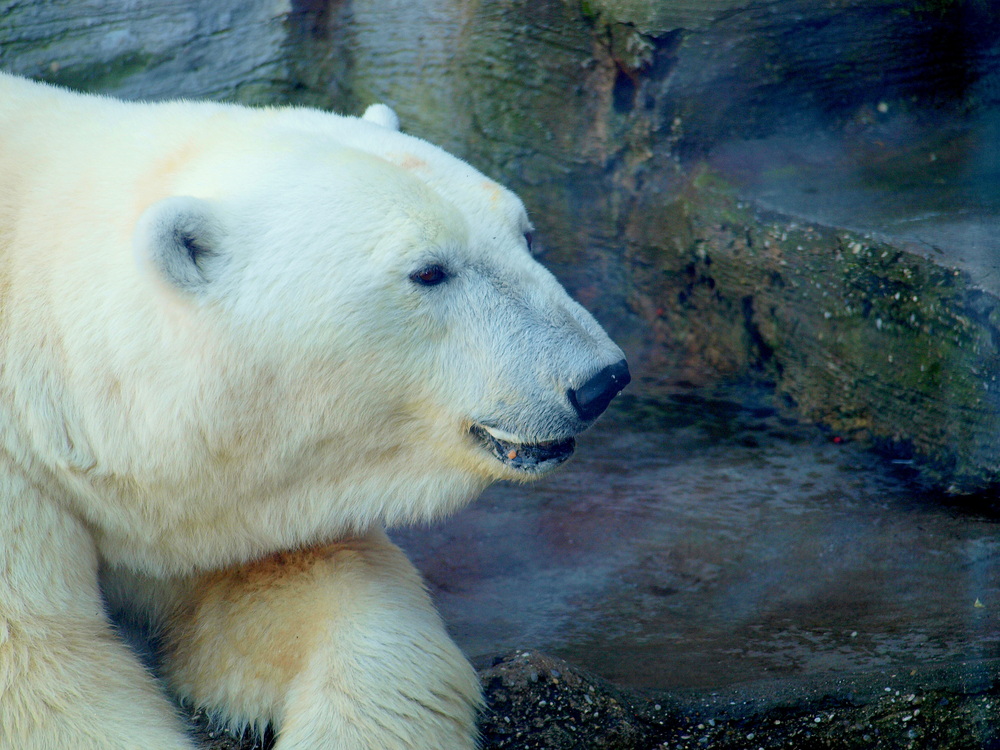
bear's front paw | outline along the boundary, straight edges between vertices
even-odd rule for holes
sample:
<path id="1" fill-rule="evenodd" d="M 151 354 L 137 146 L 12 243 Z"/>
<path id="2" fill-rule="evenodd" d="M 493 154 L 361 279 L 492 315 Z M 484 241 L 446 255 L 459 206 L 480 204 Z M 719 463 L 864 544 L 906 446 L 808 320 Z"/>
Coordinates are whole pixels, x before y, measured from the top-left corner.
<path id="1" fill-rule="evenodd" d="M 196 577 L 180 585 L 163 587 L 166 598 L 178 597 L 168 608 L 176 613 L 166 621 L 165 673 L 176 695 L 236 726 L 272 724 L 277 734 L 276 750 L 474 750 L 477 738 L 475 719 L 482 700 L 476 673 L 447 634 L 415 568 L 379 529 L 360 537 L 273 556 L 232 569 Z"/>
<path id="2" fill-rule="evenodd" d="M 480 687 L 474 671 L 450 641 L 431 643 L 392 639 L 390 643 L 354 643 L 330 660 L 321 654 L 289 693 L 284 720 L 279 730 L 275 750 L 472 750 L 477 746 L 476 714 L 481 703 Z M 428 650 L 417 653 L 413 649 L 429 645 Z"/>

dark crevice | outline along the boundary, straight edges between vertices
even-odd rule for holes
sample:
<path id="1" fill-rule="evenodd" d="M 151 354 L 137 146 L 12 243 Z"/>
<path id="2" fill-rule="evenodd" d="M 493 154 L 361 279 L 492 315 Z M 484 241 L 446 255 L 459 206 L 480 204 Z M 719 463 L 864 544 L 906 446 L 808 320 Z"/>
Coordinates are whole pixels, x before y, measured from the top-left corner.
<path id="1" fill-rule="evenodd" d="M 753 369 L 759 372 L 771 367 L 775 368 L 780 376 L 781 364 L 774 358 L 774 350 L 763 337 L 755 321 L 753 296 L 746 296 L 741 299 L 741 305 L 745 326 L 749 340 L 750 350 L 749 360 Z"/>

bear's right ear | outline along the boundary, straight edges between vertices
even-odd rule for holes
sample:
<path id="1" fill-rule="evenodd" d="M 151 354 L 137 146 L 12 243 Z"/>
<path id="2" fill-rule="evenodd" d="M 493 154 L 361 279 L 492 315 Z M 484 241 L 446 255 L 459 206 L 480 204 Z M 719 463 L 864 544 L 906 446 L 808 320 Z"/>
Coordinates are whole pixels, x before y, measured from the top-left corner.
<path id="1" fill-rule="evenodd" d="M 199 292 L 208 286 L 216 277 L 222 259 L 221 242 L 223 231 L 215 209 L 209 201 L 187 196 L 175 196 L 158 201 L 144 212 L 137 225 L 134 238 L 134 248 L 140 267 L 151 268 L 165 280 L 184 291 Z"/>
<path id="2" fill-rule="evenodd" d="M 389 106 L 379 103 L 370 106 L 366 109 L 362 117 L 363 120 L 372 122 L 388 129 L 395 131 L 399 131 L 400 127 L 399 119 L 396 113 Z"/>

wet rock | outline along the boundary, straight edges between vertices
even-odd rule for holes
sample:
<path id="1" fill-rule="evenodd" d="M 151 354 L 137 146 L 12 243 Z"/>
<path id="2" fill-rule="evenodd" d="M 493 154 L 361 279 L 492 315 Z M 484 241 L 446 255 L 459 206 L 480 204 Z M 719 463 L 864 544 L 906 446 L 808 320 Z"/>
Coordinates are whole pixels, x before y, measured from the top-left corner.
<path id="1" fill-rule="evenodd" d="M 1000 303 L 994 290 L 977 278 L 989 270 L 902 235 L 837 229 L 764 208 L 741 198 L 737 187 L 709 169 L 693 178 L 686 193 L 669 206 L 648 205 L 640 221 L 674 225 L 678 231 L 653 241 L 642 227 L 628 234 L 627 253 L 635 258 L 634 299 L 651 321 L 656 340 L 650 356 L 663 368 L 694 382 L 704 382 L 706 372 L 752 373 L 771 382 L 806 419 L 829 426 L 838 436 L 882 449 L 897 464 L 910 466 L 929 482 L 955 494 L 984 489 L 1000 480 L 1000 436 L 994 428 L 1000 418 Z"/>

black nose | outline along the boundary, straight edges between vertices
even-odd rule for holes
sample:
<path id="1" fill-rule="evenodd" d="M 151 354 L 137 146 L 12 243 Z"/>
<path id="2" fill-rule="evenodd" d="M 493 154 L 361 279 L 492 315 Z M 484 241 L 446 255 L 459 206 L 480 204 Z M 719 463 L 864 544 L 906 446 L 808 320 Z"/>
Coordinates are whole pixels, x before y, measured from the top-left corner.
<path id="1" fill-rule="evenodd" d="M 568 394 L 568 399 L 582 420 L 589 421 L 594 419 L 604 412 L 610 403 L 624 388 L 631 380 L 627 363 L 624 359 L 614 364 L 606 367 L 592 377 L 578 389 L 569 389 Z"/>

